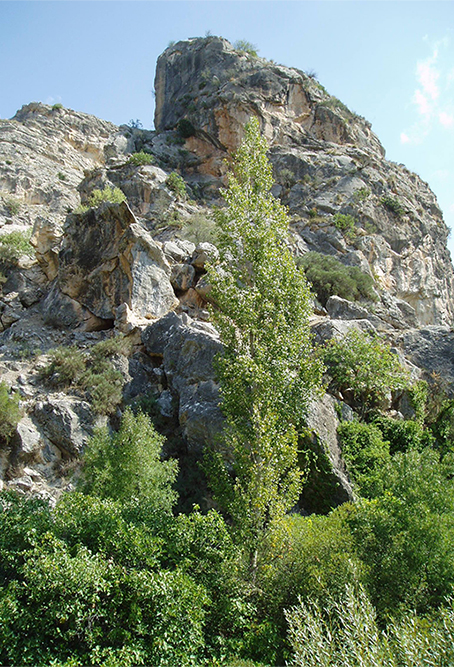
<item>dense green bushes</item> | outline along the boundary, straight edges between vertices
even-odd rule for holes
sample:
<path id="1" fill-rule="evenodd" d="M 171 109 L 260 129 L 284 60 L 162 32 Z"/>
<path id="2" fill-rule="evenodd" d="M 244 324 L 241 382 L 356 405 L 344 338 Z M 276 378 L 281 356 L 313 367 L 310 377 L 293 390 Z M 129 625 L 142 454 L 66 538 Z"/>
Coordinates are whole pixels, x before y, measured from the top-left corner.
<path id="1" fill-rule="evenodd" d="M 327 345 L 323 352 L 323 357 L 334 387 L 352 397 L 361 408 L 362 415 L 369 409 L 385 401 L 392 391 L 401 390 L 408 384 L 408 374 L 401 365 L 398 355 L 393 353 L 390 347 L 377 336 L 370 336 L 356 330 L 351 330 L 346 336 L 340 339 L 332 339 Z"/>
<path id="2" fill-rule="evenodd" d="M 353 301 L 363 298 L 373 301 L 377 298 L 373 288 L 375 280 L 369 275 L 364 273 L 357 267 L 349 267 L 344 265 L 335 258 L 327 255 L 323 255 L 315 252 L 309 252 L 300 259 L 300 263 L 319 301 L 324 305 L 330 296 L 335 295 L 348 300 Z"/>

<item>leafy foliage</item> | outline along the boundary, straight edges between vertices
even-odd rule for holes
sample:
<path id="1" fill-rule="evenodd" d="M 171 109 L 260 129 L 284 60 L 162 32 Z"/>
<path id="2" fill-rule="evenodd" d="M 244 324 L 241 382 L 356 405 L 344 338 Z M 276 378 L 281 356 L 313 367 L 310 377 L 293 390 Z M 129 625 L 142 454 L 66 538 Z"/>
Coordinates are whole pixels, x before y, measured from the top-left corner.
<path id="1" fill-rule="evenodd" d="M 217 212 L 219 261 L 207 269 L 212 288 L 210 295 L 214 303 L 212 318 L 221 335 L 224 351 L 217 361 L 216 367 L 221 386 L 222 409 L 226 419 L 223 454 L 211 460 L 210 477 L 217 498 L 232 517 L 242 541 L 250 550 L 251 557 L 255 558 L 259 540 L 296 502 L 300 489 L 301 472 L 297 463 L 297 427 L 301 425 L 308 400 L 320 382 L 321 367 L 312 350 L 309 327 L 310 295 L 303 273 L 298 270 L 286 244 L 288 222 L 284 207 L 269 193 L 273 184 L 272 171 L 266 155 L 267 145 L 261 137 L 257 120 L 251 120 L 245 130 L 245 138 L 234 160 L 234 172 L 229 179 L 229 188 L 223 192 L 227 207 Z M 229 474 L 225 465 L 226 460 L 232 463 L 235 479 Z"/>
<path id="2" fill-rule="evenodd" d="M 333 217 L 334 226 L 342 232 L 346 238 L 350 240 L 354 239 L 355 235 L 355 228 L 356 222 L 354 217 L 349 214 L 336 213 Z"/>
<path id="3" fill-rule="evenodd" d="M 22 412 L 19 406 L 19 393 L 13 393 L 11 395 L 5 382 L 1 381 L 0 384 L 0 444 L 9 442 L 14 434 L 17 425 L 22 416 Z"/>
<path id="4" fill-rule="evenodd" d="M 387 195 L 381 198 L 381 202 L 385 208 L 394 213 L 397 217 L 401 217 L 404 215 L 405 211 L 398 199 Z"/>
<path id="5" fill-rule="evenodd" d="M 90 196 L 86 205 L 81 205 L 76 209 L 75 213 L 84 213 L 90 208 L 100 206 L 102 203 L 107 202 L 118 204 L 126 201 L 126 197 L 119 187 L 114 187 L 112 188 L 108 186 L 102 190 L 98 189 L 94 189 Z"/>
<path id="6" fill-rule="evenodd" d="M 177 125 L 177 129 L 180 135 L 185 139 L 195 135 L 195 129 L 192 123 L 188 119 L 184 118 L 179 121 Z"/>
<path id="7" fill-rule="evenodd" d="M 116 336 L 95 344 L 91 349 L 88 355 L 83 353 L 76 346 L 60 347 L 50 350 L 48 363 L 40 372 L 40 377 L 51 386 L 60 387 L 74 386 L 86 390 L 90 397 L 93 409 L 100 414 L 109 414 L 113 413 L 122 400 L 123 377 L 120 371 L 116 370 L 109 358 L 115 355 L 128 355 L 130 351 L 130 343 L 122 336 Z"/>
<path id="8" fill-rule="evenodd" d="M 316 294 L 319 301 L 324 305 L 330 296 L 335 295 L 348 300 L 353 301 L 363 298 L 374 301 L 378 298 L 373 290 L 374 280 L 370 275 L 364 273 L 357 267 L 346 266 L 333 257 L 315 252 L 307 252 L 300 260 L 300 264 L 304 270 L 307 278 Z"/>
<path id="9" fill-rule="evenodd" d="M 399 622 L 393 622 L 387 631 L 382 630 L 377 622 L 375 611 L 364 589 L 347 586 L 341 601 L 332 599 L 326 607 L 315 601 L 302 602 L 287 613 L 290 629 L 290 638 L 295 654 L 289 667 L 355 667 L 360 664 L 369 667 L 412 667 L 425 664 L 440 667 L 451 663 L 454 658 L 453 642 L 454 634 L 454 613 L 451 607 L 444 609 L 431 625 L 413 614 Z"/>
<path id="10" fill-rule="evenodd" d="M 166 184 L 171 191 L 180 199 L 185 199 L 187 195 L 186 185 L 184 179 L 180 175 L 173 171 L 166 179 Z"/>
<path id="11" fill-rule="evenodd" d="M 450 594 L 454 580 L 454 470 L 452 457 L 446 457 L 441 463 L 437 452 L 427 448 L 421 452 L 414 450 L 396 454 L 382 469 L 383 493 L 373 500 L 360 502 L 349 516 L 348 520 L 356 542 L 356 551 L 368 568 L 368 586 L 373 602 L 382 618 L 411 609 L 424 613 L 441 605 L 445 597 Z"/>
<path id="12" fill-rule="evenodd" d="M 383 491 L 382 486 L 382 467 L 390 460 L 390 453 L 389 442 L 385 441 L 379 428 L 373 424 L 367 424 L 356 421 L 342 423 L 338 428 L 338 432 L 343 456 L 348 464 L 348 468 L 356 484 L 361 495 L 365 497 L 374 497 Z"/>
<path id="13" fill-rule="evenodd" d="M 408 381 L 408 375 L 401 365 L 398 356 L 392 352 L 389 346 L 378 337 L 373 337 L 352 329 L 344 338 L 330 340 L 322 354 L 335 387 L 344 393 L 350 393 L 355 401 L 361 405 L 363 412 L 375 406 L 385 399 L 388 392 L 404 388 Z"/>
<path id="14" fill-rule="evenodd" d="M 21 201 L 15 197 L 9 196 L 4 196 L 3 201 L 10 215 L 14 216 L 18 214 L 21 208 Z"/>
<path id="15" fill-rule="evenodd" d="M 32 245 L 30 244 L 31 230 L 27 232 L 15 231 L 5 234 L 0 235 L 0 260 L 9 264 L 16 264 L 19 258 L 25 255 L 29 256 L 33 256 L 35 251 Z"/>
<path id="16" fill-rule="evenodd" d="M 88 201 L 89 207 L 96 207 L 103 203 L 103 202 L 120 203 L 126 200 L 124 193 L 117 187 L 111 188 L 107 187 L 102 190 L 98 189 L 94 189 Z"/>
<path id="17" fill-rule="evenodd" d="M 181 230 L 181 236 L 184 238 L 197 244 L 204 242 L 217 243 L 217 228 L 213 219 L 211 216 L 202 214 L 192 214 L 189 218 Z"/>
<path id="18" fill-rule="evenodd" d="M 164 440 L 154 429 L 149 418 L 141 413 L 135 416 L 130 410 L 125 410 L 118 433 L 109 434 L 107 428 L 98 430 L 88 444 L 85 452 L 81 488 L 85 492 L 99 497 L 125 501 L 133 498 L 144 499 L 155 507 L 170 510 L 176 499 L 175 494 L 171 487 L 175 480 L 177 469 L 175 461 L 160 461 L 161 450 Z"/>
<path id="19" fill-rule="evenodd" d="M 258 57 L 258 51 L 257 46 L 246 40 L 241 39 L 234 42 L 234 48 L 237 50 L 250 55 L 255 58 Z"/>
<path id="20" fill-rule="evenodd" d="M 134 153 L 128 158 L 128 164 L 132 164 L 134 166 L 153 165 L 155 161 L 154 157 L 149 153 L 147 153 L 142 150 L 142 151 Z"/>
<path id="21" fill-rule="evenodd" d="M 79 381 L 86 367 L 86 360 L 82 352 L 75 346 L 61 346 L 50 350 L 48 357 L 48 362 L 44 368 L 40 371 L 41 378 L 51 385 L 57 387 L 64 387 L 70 385 Z"/>
<path id="22" fill-rule="evenodd" d="M 93 554 L 83 546 L 71 551 L 64 542 L 48 533 L 26 557 L 20 580 L 13 581 L 0 592 L 0 656 L 4 664 L 51 664 L 52 659 L 64 661 L 71 657 L 80 659 L 82 664 L 115 664 L 119 665 L 128 664 L 151 664 L 161 667 L 178 664 L 187 667 L 198 664 L 197 653 L 203 642 L 202 627 L 206 597 L 202 588 L 194 584 L 189 577 L 178 571 L 173 572 L 126 569 L 99 554 Z"/>

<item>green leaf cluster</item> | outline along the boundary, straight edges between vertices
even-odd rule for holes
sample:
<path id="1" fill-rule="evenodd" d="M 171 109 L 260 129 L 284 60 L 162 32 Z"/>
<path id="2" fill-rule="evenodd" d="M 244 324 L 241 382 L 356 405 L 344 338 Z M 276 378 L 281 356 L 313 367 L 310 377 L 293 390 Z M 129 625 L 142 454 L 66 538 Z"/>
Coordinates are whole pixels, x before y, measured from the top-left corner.
<path id="1" fill-rule="evenodd" d="M 381 202 L 383 206 L 393 213 L 398 217 L 402 217 L 404 215 L 405 211 L 403 207 L 397 198 L 388 195 L 381 197 Z"/>
<path id="2" fill-rule="evenodd" d="M 297 430 L 302 424 L 308 402 L 320 383 L 321 365 L 313 351 L 309 326 L 310 294 L 303 272 L 298 269 L 287 246 L 288 220 L 286 211 L 270 192 L 273 183 L 272 170 L 267 158 L 267 143 L 260 135 L 259 122 L 253 118 L 245 128 L 245 138 L 235 157 L 228 187 L 223 194 L 227 206 L 217 212 L 219 261 L 207 268 L 211 285 L 212 319 L 224 344 L 224 353 L 217 359 L 216 368 L 221 387 L 221 406 L 226 419 L 222 453 L 211 465 L 210 476 L 217 498 L 232 517 L 244 544 L 250 544 L 251 554 L 256 553 L 258 540 L 289 511 L 297 500 L 301 486 L 301 473 L 297 460 Z M 233 466 L 234 478 L 224 465 L 228 462 Z"/>
<path id="3" fill-rule="evenodd" d="M 374 281 L 371 276 L 363 272 L 357 267 L 345 266 L 334 257 L 314 252 L 307 252 L 298 262 L 304 270 L 306 277 L 316 294 L 319 301 L 324 305 L 330 296 L 335 295 L 351 301 L 359 300 L 363 298 L 375 302 L 377 298 L 374 288 Z"/>
<path id="4" fill-rule="evenodd" d="M 186 185 L 184 180 L 179 174 L 175 172 L 171 172 L 166 180 L 166 184 L 169 189 L 176 195 L 178 199 L 185 199 L 187 195 Z"/>
<path id="5" fill-rule="evenodd" d="M 20 397 L 18 393 L 10 393 L 9 389 L 5 382 L 1 381 L 0 384 L 0 444 L 8 444 L 13 436 L 17 425 L 22 416 L 22 412 L 19 406 Z"/>
<path id="6" fill-rule="evenodd" d="M 128 164 L 135 166 L 139 166 L 150 165 L 155 163 L 155 159 L 151 154 L 147 153 L 142 150 L 142 151 L 134 153 L 128 158 Z"/>
<path id="7" fill-rule="evenodd" d="M 131 498 L 147 499 L 157 506 L 161 504 L 169 510 L 177 498 L 171 488 L 177 473 L 176 465 L 173 461 L 161 462 L 160 456 L 164 438 L 155 431 L 149 418 L 140 412 L 136 417 L 130 410 L 125 410 L 119 431 L 111 435 L 107 428 L 98 430 L 87 446 L 85 454 L 81 488 L 84 492 L 102 498 L 111 498 L 124 501 Z"/>
<path id="8" fill-rule="evenodd" d="M 350 214 L 346 214 L 336 213 L 333 217 L 333 222 L 335 227 L 341 231 L 348 240 L 352 240 L 355 238 L 356 232 L 355 230 L 356 222 L 355 218 Z"/>
<path id="9" fill-rule="evenodd" d="M 234 48 L 239 51 L 247 54 L 255 58 L 259 57 L 258 56 L 258 50 L 257 46 L 248 41 L 244 39 L 239 39 L 234 44 Z"/>
<path id="10" fill-rule="evenodd" d="M 377 336 L 372 336 L 356 330 L 351 330 L 346 336 L 340 339 L 332 339 L 326 346 L 323 352 L 323 358 L 326 365 L 334 387 L 343 393 L 352 397 L 361 408 L 362 413 L 383 402 L 391 391 L 402 390 L 408 383 L 408 374 L 402 366 L 397 355 L 392 352 L 390 347 Z"/>
<path id="11" fill-rule="evenodd" d="M 25 256 L 34 256 L 34 249 L 30 242 L 31 234 L 31 230 L 25 232 L 19 231 L 15 231 L 5 234 L 0 235 L 0 262 L 5 262 L 8 264 L 16 264 L 20 257 Z"/>
<path id="12" fill-rule="evenodd" d="M 123 377 L 121 372 L 114 367 L 111 357 L 118 355 L 128 356 L 130 348 L 129 342 L 122 336 L 116 336 L 95 344 L 90 350 L 88 354 L 85 354 L 75 346 L 58 347 L 50 351 L 48 363 L 40 372 L 40 378 L 53 387 L 78 387 L 88 392 L 94 410 L 100 414 L 111 414 L 122 401 Z"/>

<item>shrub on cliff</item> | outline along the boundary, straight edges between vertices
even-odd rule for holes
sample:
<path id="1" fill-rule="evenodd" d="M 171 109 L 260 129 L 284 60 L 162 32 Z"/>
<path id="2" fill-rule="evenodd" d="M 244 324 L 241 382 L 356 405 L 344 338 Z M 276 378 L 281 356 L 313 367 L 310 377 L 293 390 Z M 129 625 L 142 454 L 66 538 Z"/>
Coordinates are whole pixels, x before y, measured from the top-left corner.
<path id="1" fill-rule="evenodd" d="M 185 199 L 187 195 L 186 185 L 184 179 L 180 175 L 173 171 L 166 179 L 166 184 L 169 189 L 180 199 Z"/>
<path id="2" fill-rule="evenodd" d="M 346 336 L 340 339 L 332 339 L 327 345 L 323 352 L 323 358 L 332 379 L 332 385 L 346 395 L 350 394 L 361 407 L 363 414 L 368 410 L 384 401 L 390 392 L 402 389 L 408 384 L 408 374 L 402 366 L 397 355 L 392 352 L 389 345 L 376 336 L 371 336 L 352 329 Z"/>
<path id="3" fill-rule="evenodd" d="M 357 267 L 346 266 L 333 257 L 315 252 L 308 252 L 298 261 L 304 270 L 307 278 L 316 294 L 319 301 L 324 305 L 330 296 L 335 295 L 348 300 L 353 301 L 363 298 L 373 301 L 377 299 L 374 289 L 374 281 L 371 276 L 363 272 Z"/>
<path id="4" fill-rule="evenodd" d="M 18 423 L 21 418 L 22 414 L 19 404 L 19 393 L 14 393 L 10 394 L 9 389 L 5 382 L 1 381 L 0 384 L 0 444 L 7 444 L 11 439 Z"/>
<path id="5" fill-rule="evenodd" d="M 33 256 L 35 251 L 32 245 L 30 244 L 31 230 L 27 231 L 14 231 L 6 234 L 0 235 L 0 262 L 5 262 L 8 264 L 16 264 L 19 258 L 24 255 Z"/>

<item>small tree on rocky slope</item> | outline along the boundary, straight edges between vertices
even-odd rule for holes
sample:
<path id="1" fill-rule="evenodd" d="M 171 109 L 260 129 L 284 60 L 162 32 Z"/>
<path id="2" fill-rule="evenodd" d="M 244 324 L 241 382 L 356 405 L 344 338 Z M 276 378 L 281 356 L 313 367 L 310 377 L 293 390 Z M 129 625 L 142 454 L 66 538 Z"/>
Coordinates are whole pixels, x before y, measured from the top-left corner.
<path id="1" fill-rule="evenodd" d="M 271 194 L 272 170 L 266 155 L 267 143 L 260 135 L 258 120 L 251 120 L 246 127 L 244 140 L 236 155 L 228 187 L 223 193 L 227 206 L 217 213 L 220 259 L 208 269 L 213 304 L 212 319 L 220 334 L 225 350 L 216 363 L 222 398 L 221 405 L 226 421 L 221 450 L 211 458 L 208 469 L 216 499 L 231 516 L 238 536 L 248 550 L 253 576 L 257 568 L 258 547 L 294 505 L 301 491 L 302 473 L 298 464 L 297 436 L 309 399 L 321 382 L 321 365 L 313 353 L 309 328 L 310 294 L 303 272 L 298 269 L 288 248 L 288 220 L 285 209 Z"/>

